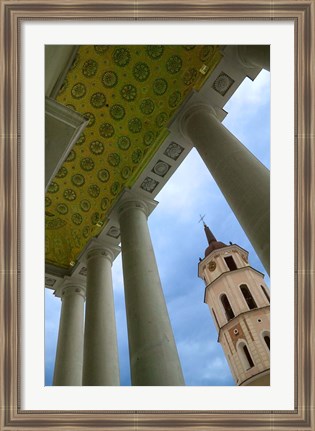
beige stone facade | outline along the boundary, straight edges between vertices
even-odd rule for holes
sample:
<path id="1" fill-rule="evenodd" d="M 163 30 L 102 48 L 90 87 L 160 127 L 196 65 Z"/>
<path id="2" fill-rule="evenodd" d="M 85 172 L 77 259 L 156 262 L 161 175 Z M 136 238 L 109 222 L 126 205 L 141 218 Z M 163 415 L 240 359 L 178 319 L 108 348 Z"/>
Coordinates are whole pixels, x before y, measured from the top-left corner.
<path id="1" fill-rule="evenodd" d="M 206 225 L 205 229 L 209 243 L 205 258 L 199 264 L 199 275 L 204 281 L 206 285 L 204 301 L 208 306 L 218 331 L 218 341 L 222 346 L 233 376 L 237 385 L 270 385 L 270 298 L 269 289 L 264 281 L 264 275 L 251 267 L 248 261 L 248 252 L 237 245 L 233 244 L 228 246 L 216 240 Z"/>

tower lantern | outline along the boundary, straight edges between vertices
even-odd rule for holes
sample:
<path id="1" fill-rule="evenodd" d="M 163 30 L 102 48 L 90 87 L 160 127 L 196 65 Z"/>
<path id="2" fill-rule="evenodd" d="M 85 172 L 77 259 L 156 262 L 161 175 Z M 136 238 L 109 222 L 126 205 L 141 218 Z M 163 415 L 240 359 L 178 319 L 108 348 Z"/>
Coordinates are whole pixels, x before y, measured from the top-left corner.
<path id="1" fill-rule="evenodd" d="M 248 258 L 248 252 L 238 245 L 230 243 L 229 245 L 217 240 L 207 225 L 203 221 L 205 233 L 208 241 L 208 246 L 205 251 L 205 257 L 199 262 L 198 274 L 204 281 L 206 286 L 204 300 L 208 306 L 218 332 L 218 341 L 222 347 L 236 384 L 241 385 L 263 386 L 270 384 L 270 301 L 269 290 L 264 280 L 264 275 L 249 265 Z"/>

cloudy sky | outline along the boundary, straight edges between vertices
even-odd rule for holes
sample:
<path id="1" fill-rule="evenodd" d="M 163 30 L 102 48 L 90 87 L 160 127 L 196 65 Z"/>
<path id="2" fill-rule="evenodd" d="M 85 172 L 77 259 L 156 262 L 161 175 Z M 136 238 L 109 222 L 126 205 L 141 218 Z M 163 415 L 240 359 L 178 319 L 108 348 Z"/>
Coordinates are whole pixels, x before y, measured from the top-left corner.
<path id="1" fill-rule="evenodd" d="M 193 386 L 226 386 L 235 385 L 221 347 L 217 341 L 217 333 L 207 305 L 203 301 L 205 284 L 197 275 L 199 257 L 203 258 L 207 243 L 202 224 L 198 222 L 201 214 L 205 216 L 205 221 L 219 241 L 236 243 L 249 251 L 250 265 L 264 273 L 265 271 L 243 231 L 198 153 L 193 149 L 156 198 L 159 204 L 149 218 L 149 226 L 164 292 L 186 384 Z M 253 82 L 247 78 L 224 108 L 229 113 L 223 123 L 266 167 L 270 168 L 270 72 L 262 71 Z M 121 385 L 130 385 L 129 359 L 121 255 L 113 263 L 113 279 L 121 379 Z M 57 339 L 61 300 L 54 297 L 51 290 L 45 289 L 45 385 L 51 385 Z M 265 280 L 269 286 L 269 279 L 266 275 Z"/>

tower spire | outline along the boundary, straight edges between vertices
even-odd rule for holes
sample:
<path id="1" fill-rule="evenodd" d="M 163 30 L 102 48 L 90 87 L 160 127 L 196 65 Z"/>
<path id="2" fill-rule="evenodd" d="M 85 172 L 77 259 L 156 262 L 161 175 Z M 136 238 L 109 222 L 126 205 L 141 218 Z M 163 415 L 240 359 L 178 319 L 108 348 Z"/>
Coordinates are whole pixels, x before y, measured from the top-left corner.
<path id="1" fill-rule="evenodd" d="M 208 243 L 210 246 L 212 242 L 217 241 L 214 235 L 210 229 L 203 220 L 204 229 L 208 242 Z"/>
<path id="2" fill-rule="evenodd" d="M 227 245 L 222 242 L 218 241 L 217 240 L 214 235 L 210 229 L 206 224 L 204 221 L 204 219 L 205 215 L 201 216 L 200 214 L 200 218 L 199 223 L 202 221 L 204 226 L 204 230 L 209 244 L 206 250 L 205 251 L 205 256 L 206 256 L 212 252 L 215 249 L 221 248 L 226 246 Z"/>

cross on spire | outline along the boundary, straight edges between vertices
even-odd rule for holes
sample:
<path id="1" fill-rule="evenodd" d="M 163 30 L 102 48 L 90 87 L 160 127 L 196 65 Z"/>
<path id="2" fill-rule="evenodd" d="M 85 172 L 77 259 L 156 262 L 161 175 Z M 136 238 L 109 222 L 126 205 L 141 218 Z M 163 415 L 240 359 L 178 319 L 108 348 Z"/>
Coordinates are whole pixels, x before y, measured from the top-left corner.
<path id="1" fill-rule="evenodd" d="M 200 223 L 202 221 L 205 226 L 204 217 L 205 219 L 205 215 L 201 216 L 200 214 L 200 219 L 198 223 Z"/>

